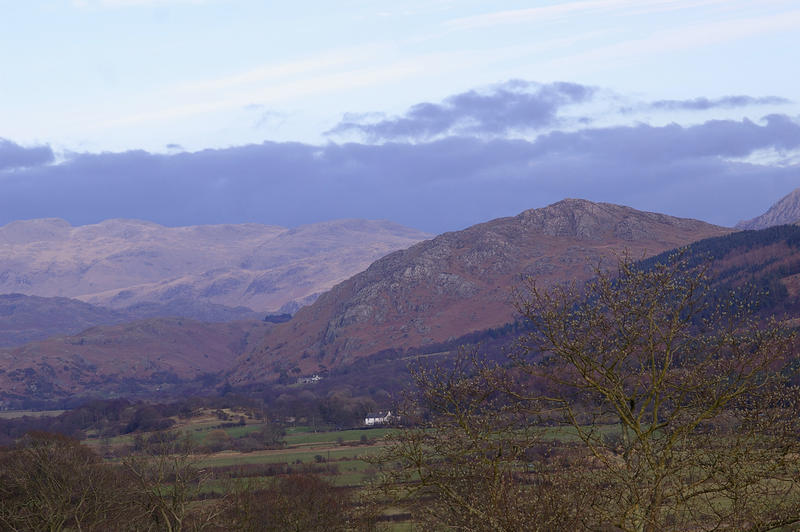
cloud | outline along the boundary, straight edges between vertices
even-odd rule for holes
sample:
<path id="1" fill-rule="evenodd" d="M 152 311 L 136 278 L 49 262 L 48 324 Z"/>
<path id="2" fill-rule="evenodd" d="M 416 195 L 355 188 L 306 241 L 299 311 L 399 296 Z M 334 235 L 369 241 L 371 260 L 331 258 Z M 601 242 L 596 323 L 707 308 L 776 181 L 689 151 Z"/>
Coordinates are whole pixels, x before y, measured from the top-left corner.
<path id="1" fill-rule="evenodd" d="M 621 13 L 634 13 L 639 14 L 653 12 L 688 9 L 704 5 L 725 4 L 731 0 L 697 0 L 690 2 L 683 0 L 679 2 L 672 0 L 580 0 L 574 1 L 560 2 L 552 5 L 529 8 L 497 11 L 453 19 L 447 22 L 448 26 L 460 29 L 471 29 L 493 27 L 501 25 L 526 24 L 533 22 L 541 23 L 573 17 L 607 15 L 614 12 Z"/>
<path id="2" fill-rule="evenodd" d="M 51 163 L 54 159 L 54 155 L 50 146 L 38 146 L 29 148 L 23 147 L 9 140 L 0 138 L 0 172 L 5 170 L 35 166 Z"/>
<path id="3" fill-rule="evenodd" d="M 702 219 L 727 225 L 760 214 L 775 200 L 800 184 L 800 166 L 778 166 L 748 162 L 747 157 L 761 150 L 800 151 L 800 124 L 790 116 L 775 114 L 760 120 L 712 120 L 692 126 L 643 124 L 547 132 L 532 140 L 454 136 L 428 142 L 371 144 L 355 143 L 318 145 L 273 142 L 190 153 L 156 154 L 143 151 L 74 155 L 62 164 L 32 166 L 0 173 L 0 225 L 16 219 L 56 216 L 78 225 L 116 217 L 149 219 L 167 225 L 256 222 L 290 226 L 337 218 L 388 219 L 433 232 L 458 229 L 499 216 L 505 216 L 570 197 L 626 204 L 637 208 Z"/>
<path id="4" fill-rule="evenodd" d="M 208 0 L 73 0 L 72 5 L 79 8 L 99 7 L 108 8 L 117 8 L 140 7 L 159 5 L 186 4 L 203 4 Z"/>
<path id="5" fill-rule="evenodd" d="M 588 101 L 596 93 L 594 88 L 578 84 L 561 82 L 542 84 L 519 80 L 513 80 L 496 86 L 487 92 L 469 91 L 448 97 L 441 104 L 423 103 L 412 106 L 403 116 L 372 122 L 345 119 L 326 134 L 338 134 L 350 132 L 360 133 L 370 140 L 428 140 L 439 136 L 456 134 L 479 135 L 502 135 L 517 130 L 535 130 L 552 126 L 560 122 L 558 111 L 566 105 Z"/>
<path id="6" fill-rule="evenodd" d="M 792 103 L 791 100 L 777 96 L 755 97 L 743 95 L 733 95 L 714 99 L 702 97 L 685 100 L 660 100 L 649 103 L 647 107 L 658 110 L 676 111 L 685 110 L 689 111 L 700 110 L 707 110 L 719 108 L 727 109 L 759 105 L 783 105 Z"/>

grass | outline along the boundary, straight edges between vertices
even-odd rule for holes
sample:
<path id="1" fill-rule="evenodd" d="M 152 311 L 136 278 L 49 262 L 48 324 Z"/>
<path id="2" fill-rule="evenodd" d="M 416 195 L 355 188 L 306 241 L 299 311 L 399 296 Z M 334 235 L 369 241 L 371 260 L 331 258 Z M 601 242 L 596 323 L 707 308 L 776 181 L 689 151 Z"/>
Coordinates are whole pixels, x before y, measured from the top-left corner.
<path id="1" fill-rule="evenodd" d="M 14 419 L 26 416 L 35 417 L 55 417 L 65 412 L 65 410 L 46 410 L 42 411 L 24 410 L 16 410 L 12 411 L 0 411 L 0 419 Z"/>
<path id="2" fill-rule="evenodd" d="M 287 433 L 285 440 L 288 445 L 295 445 L 326 442 L 334 444 L 339 441 L 339 437 L 344 442 L 350 442 L 359 441 L 363 435 L 370 440 L 382 438 L 387 434 L 397 429 L 379 428 L 373 429 L 358 429 L 315 433 L 311 432 Z"/>
<path id="3" fill-rule="evenodd" d="M 373 456 L 378 454 L 382 448 L 378 446 L 356 448 L 335 448 L 321 447 L 304 450 L 300 450 L 291 447 L 283 449 L 274 450 L 256 451 L 248 453 L 242 453 L 234 451 L 223 451 L 209 455 L 203 459 L 203 465 L 207 467 L 214 467 L 244 464 L 286 463 L 290 464 L 303 463 L 315 463 L 320 460 L 315 457 L 320 456 L 325 461 L 330 462 L 348 458 L 355 461 L 361 461 L 359 457 Z"/>

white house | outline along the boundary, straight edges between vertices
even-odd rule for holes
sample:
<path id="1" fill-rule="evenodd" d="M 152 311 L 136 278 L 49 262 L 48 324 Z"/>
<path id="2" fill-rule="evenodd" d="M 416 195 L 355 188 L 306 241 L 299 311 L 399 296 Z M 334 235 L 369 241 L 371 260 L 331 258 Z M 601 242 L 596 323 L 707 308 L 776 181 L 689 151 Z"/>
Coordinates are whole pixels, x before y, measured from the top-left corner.
<path id="1" fill-rule="evenodd" d="M 368 413 L 364 420 L 364 424 L 368 426 L 378 425 L 387 423 L 391 420 L 392 416 L 391 410 L 386 412 Z"/>
<path id="2" fill-rule="evenodd" d="M 300 384 L 313 384 L 318 382 L 323 379 L 320 375 L 316 374 L 313 375 L 309 377 L 300 377 L 297 379 L 297 383 Z"/>

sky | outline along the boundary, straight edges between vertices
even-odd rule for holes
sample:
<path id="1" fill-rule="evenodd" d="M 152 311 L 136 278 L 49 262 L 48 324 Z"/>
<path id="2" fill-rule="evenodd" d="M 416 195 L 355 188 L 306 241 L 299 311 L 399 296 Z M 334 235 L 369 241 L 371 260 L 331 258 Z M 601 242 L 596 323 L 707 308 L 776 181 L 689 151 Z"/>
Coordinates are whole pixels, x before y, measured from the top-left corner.
<path id="1" fill-rule="evenodd" d="M 800 6 L 796 0 L 408 0 L 361 0 L 272 2 L 235 0 L 0 0 L 0 225 L 19 219 L 59 217 L 79 226 L 109 218 L 138 218 L 169 225 L 254 222 L 291 226 L 338 218 L 384 218 L 436 234 L 576 196 L 727 225 L 756 216 L 800 184 Z"/>

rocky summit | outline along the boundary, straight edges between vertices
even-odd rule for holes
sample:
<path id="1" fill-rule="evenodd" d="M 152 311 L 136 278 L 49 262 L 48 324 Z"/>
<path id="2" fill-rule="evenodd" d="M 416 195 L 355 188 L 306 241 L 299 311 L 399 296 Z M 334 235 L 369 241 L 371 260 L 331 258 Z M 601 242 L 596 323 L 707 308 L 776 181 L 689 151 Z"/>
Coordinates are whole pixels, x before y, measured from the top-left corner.
<path id="1" fill-rule="evenodd" d="M 768 209 L 764 214 L 749 220 L 739 222 L 735 227 L 740 230 L 751 229 L 762 229 L 778 225 L 791 224 L 797 223 L 800 219 L 800 187 L 786 195 Z"/>
<path id="2" fill-rule="evenodd" d="M 604 267 L 614 263 L 618 255 L 626 252 L 635 258 L 650 256 L 700 239 L 727 234 L 731 230 L 699 221 L 640 211 L 628 207 L 568 198 L 544 208 L 528 210 L 514 217 L 497 219 L 456 232 L 450 232 L 379 259 L 362 272 L 337 285 L 319 297 L 315 303 L 300 310 L 290 322 L 277 325 L 242 356 L 232 378 L 235 382 L 244 383 L 273 378 L 282 371 L 309 373 L 352 363 L 363 357 L 387 349 L 404 349 L 443 341 L 474 331 L 505 324 L 514 318 L 513 292 L 528 275 L 543 284 L 589 279 L 596 266 Z"/>

